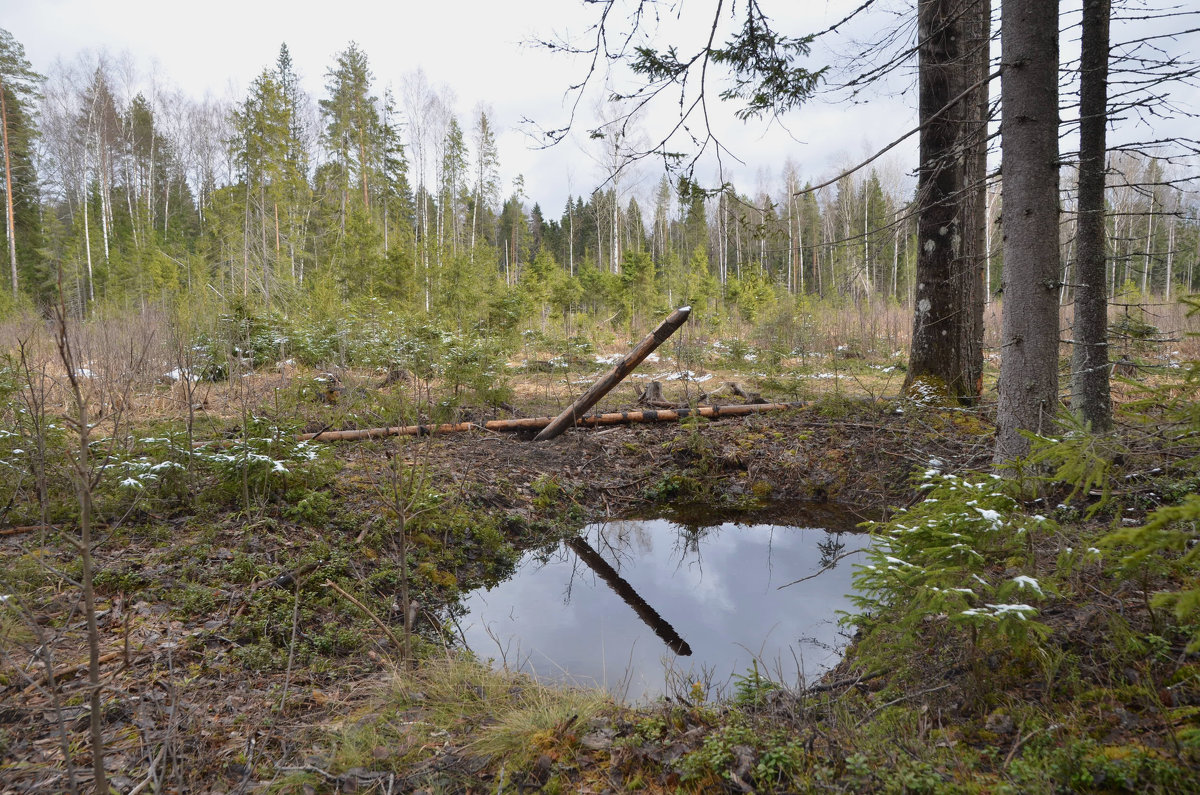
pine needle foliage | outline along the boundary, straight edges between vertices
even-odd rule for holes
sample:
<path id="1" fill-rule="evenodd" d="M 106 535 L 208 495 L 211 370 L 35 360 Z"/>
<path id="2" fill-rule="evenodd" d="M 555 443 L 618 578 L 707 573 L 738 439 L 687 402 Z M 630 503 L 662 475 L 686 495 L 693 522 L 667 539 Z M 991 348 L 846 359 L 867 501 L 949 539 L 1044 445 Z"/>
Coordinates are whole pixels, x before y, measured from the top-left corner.
<path id="1" fill-rule="evenodd" d="M 1125 576 L 1144 578 L 1148 574 L 1165 575 L 1183 587 L 1164 587 L 1150 600 L 1151 607 L 1170 609 L 1176 620 L 1185 625 L 1191 637 L 1186 651 L 1193 653 L 1200 651 L 1200 495 L 1191 492 L 1178 501 L 1155 508 L 1141 526 L 1118 528 L 1104 537 L 1099 544 L 1103 549 L 1120 552 L 1117 568 Z M 1168 429 L 1162 438 L 1163 447 L 1175 448 L 1179 454 L 1172 467 L 1173 475 L 1194 481 L 1200 471 L 1200 459 L 1195 452 L 1196 439 L 1200 434 L 1200 403 L 1196 392 L 1200 389 L 1200 360 L 1189 363 L 1182 387 L 1163 387 L 1162 427 Z M 1200 312 L 1200 297 L 1190 296 L 1183 301 L 1189 308 L 1189 316 Z"/>
<path id="2" fill-rule="evenodd" d="M 1076 414 L 1064 411 L 1058 418 L 1058 427 L 1062 432 L 1056 439 L 1025 433 L 1031 441 L 1031 451 L 1027 461 L 1034 471 L 1051 470 L 1049 479 L 1054 482 L 1068 484 L 1072 490 L 1065 501 L 1069 503 L 1079 497 L 1098 494 L 1098 498 L 1089 504 L 1086 515 L 1089 519 L 1111 504 L 1114 463 L 1128 455 L 1128 449 L 1118 437 L 1110 434 L 1097 434 Z"/>
<path id="3" fill-rule="evenodd" d="M 1007 483 L 995 475 L 977 474 L 961 477 L 931 468 L 922 475 L 926 498 L 886 521 L 866 523 L 875 539 L 866 564 L 857 569 L 855 605 L 859 613 L 850 620 L 864 630 L 866 638 L 859 648 L 872 649 L 890 658 L 917 649 L 922 628 L 931 622 L 962 630 L 975 645 L 995 640 L 1014 647 L 1025 647 L 1045 639 L 1050 630 L 1036 619 L 1039 604 L 1050 590 L 1031 575 L 1013 573 L 1032 570 L 1030 534 L 1051 531 L 1053 523 L 1044 517 L 1025 515 L 1019 503 L 1005 491 Z"/>

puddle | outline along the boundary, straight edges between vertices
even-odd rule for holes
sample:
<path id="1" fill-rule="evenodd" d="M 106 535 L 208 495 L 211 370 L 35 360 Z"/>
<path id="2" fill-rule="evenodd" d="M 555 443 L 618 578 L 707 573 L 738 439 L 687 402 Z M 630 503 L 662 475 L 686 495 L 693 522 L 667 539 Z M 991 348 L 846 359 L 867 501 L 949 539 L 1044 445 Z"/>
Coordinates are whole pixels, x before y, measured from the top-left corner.
<path id="1" fill-rule="evenodd" d="M 837 625 L 838 610 L 850 610 L 852 564 L 864 556 L 853 553 L 870 543 L 867 535 L 847 531 L 858 519 L 831 511 L 818 517 L 820 528 L 792 519 L 790 524 L 722 524 L 704 527 L 661 519 L 616 521 L 588 527 L 550 552 L 527 554 L 512 578 L 491 589 L 468 595 L 459 625 L 465 642 L 480 657 L 546 678 L 602 687 L 625 701 L 636 701 L 687 691 L 696 680 L 710 684 L 709 696 L 728 693 L 757 660 L 760 673 L 791 686 L 813 679 L 838 661 L 844 640 Z M 781 590 L 778 586 L 816 575 Z"/>

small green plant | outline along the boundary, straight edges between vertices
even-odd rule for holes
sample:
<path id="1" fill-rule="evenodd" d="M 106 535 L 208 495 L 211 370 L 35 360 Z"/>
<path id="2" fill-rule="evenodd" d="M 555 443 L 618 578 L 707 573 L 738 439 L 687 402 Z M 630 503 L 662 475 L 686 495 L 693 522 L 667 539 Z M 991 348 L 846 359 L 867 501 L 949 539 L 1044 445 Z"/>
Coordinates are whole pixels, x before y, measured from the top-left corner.
<path id="1" fill-rule="evenodd" d="M 926 617 L 946 616 L 950 624 L 968 628 L 972 639 L 1004 636 L 1013 646 L 1035 643 L 1049 635 L 1049 628 L 1034 619 L 1048 588 L 1032 576 L 1011 573 L 1031 564 L 1027 535 L 1050 530 L 1050 521 L 1041 516 L 1022 516 L 1017 502 L 1004 492 L 1005 482 L 996 476 L 980 475 L 962 478 L 930 468 L 923 477 L 928 497 L 885 522 L 866 522 L 875 540 L 867 564 L 858 568 L 854 579 L 860 595 L 853 597 L 860 614 L 852 619 L 871 634 L 884 629 L 890 636 L 884 647 L 891 649 L 898 643 L 908 649 Z"/>
<path id="2" fill-rule="evenodd" d="M 1170 610 L 1178 621 L 1190 628 L 1191 639 L 1187 648 L 1189 654 L 1200 650 L 1200 584 L 1200 536 L 1200 495 L 1192 494 L 1181 503 L 1161 507 L 1151 513 L 1146 523 L 1137 527 L 1121 528 L 1107 535 L 1100 543 L 1102 547 L 1123 553 L 1118 563 L 1118 570 L 1126 576 L 1136 577 L 1154 569 L 1163 570 L 1192 585 L 1158 593 L 1151 600 L 1151 606 Z"/>
<path id="3" fill-rule="evenodd" d="M 1089 519 L 1111 503 L 1114 462 L 1127 455 L 1128 450 L 1116 436 L 1109 434 L 1094 434 L 1078 415 L 1065 411 L 1060 413 L 1058 423 L 1061 433 L 1054 439 L 1026 433 L 1031 442 L 1031 453 L 1027 462 L 1035 468 L 1049 467 L 1052 471 L 1051 481 L 1069 484 L 1072 488 L 1071 494 L 1063 501 L 1069 503 L 1081 495 L 1089 495 L 1099 492 L 1101 496 L 1087 506 L 1086 515 Z"/>
<path id="4" fill-rule="evenodd" d="M 540 510 L 546 510 L 557 504 L 562 494 L 562 487 L 553 475 L 541 474 L 532 482 L 531 487 L 534 493 L 534 506 Z"/>
<path id="5" fill-rule="evenodd" d="M 751 727 L 738 724 L 725 724 L 706 736 L 700 748 L 686 755 L 679 763 L 680 778 L 684 783 L 711 784 L 728 779 L 732 768 L 737 758 L 743 750 L 750 752 L 759 743 L 759 738 Z"/>
<path id="6" fill-rule="evenodd" d="M 744 675 L 734 676 L 735 682 L 733 702 L 744 708 L 757 708 L 765 705 L 769 694 L 780 689 L 778 684 L 762 676 L 759 671 L 758 660 L 753 660 L 752 668 Z"/>

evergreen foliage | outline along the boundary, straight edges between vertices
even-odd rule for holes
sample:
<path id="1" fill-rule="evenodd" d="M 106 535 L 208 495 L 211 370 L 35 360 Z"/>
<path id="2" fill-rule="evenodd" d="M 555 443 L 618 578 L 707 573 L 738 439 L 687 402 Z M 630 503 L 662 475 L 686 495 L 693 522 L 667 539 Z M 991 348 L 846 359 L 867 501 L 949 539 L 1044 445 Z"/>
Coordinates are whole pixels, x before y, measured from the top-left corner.
<path id="1" fill-rule="evenodd" d="M 863 646 L 881 653 L 902 653 L 917 648 L 924 629 L 941 624 L 966 631 L 973 645 L 989 645 L 997 641 L 1016 646 L 1035 644 L 1049 633 L 1047 627 L 1036 620 L 1039 604 L 1052 588 L 1034 577 L 1031 535 L 1051 532 L 1054 523 L 1042 516 L 1026 516 L 1008 490 L 1012 485 L 995 475 L 958 476 L 942 473 L 933 465 L 922 475 L 926 498 L 884 522 L 867 523 L 876 541 L 869 554 L 870 563 L 857 569 L 855 583 L 860 593 L 854 601 L 861 614 L 851 619 L 865 629 L 868 640 Z"/>

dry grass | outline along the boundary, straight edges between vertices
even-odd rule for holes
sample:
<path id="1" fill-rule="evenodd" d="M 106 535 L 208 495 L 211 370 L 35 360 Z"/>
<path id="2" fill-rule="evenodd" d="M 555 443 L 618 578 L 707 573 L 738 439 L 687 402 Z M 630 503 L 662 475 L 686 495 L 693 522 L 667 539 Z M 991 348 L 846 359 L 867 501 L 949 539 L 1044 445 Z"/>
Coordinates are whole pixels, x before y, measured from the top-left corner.
<path id="1" fill-rule="evenodd" d="M 443 658 L 428 660 L 415 669 L 394 669 L 383 685 L 377 685 L 363 713 L 364 719 L 336 732 L 330 765 L 339 771 L 381 762 L 398 771 L 424 748 L 450 741 L 485 760 L 504 758 L 509 765 L 527 765 L 543 753 L 556 757 L 569 752 L 594 717 L 616 708 L 610 698 L 601 691 L 553 686 L 507 670 L 495 671 L 475 661 L 448 654 Z"/>
<path id="2" fill-rule="evenodd" d="M 660 350 L 660 362 L 642 364 L 639 373 L 666 376 L 685 369 L 716 384 L 725 380 L 790 382 L 792 395 L 774 394 L 776 398 L 810 398 L 831 391 L 877 395 L 897 392 L 904 373 L 879 371 L 902 360 L 911 341 L 912 314 L 908 306 L 880 300 L 854 303 L 807 302 L 793 312 L 778 307 L 766 313 L 755 327 L 739 323 L 721 335 L 688 325 Z M 106 417 L 118 412 L 133 423 L 177 420 L 187 415 L 189 402 L 212 427 L 243 415 L 248 407 L 268 405 L 297 382 L 317 372 L 271 362 L 227 381 L 197 383 L 191 391 L 167 375 L 179 368 L 189 342 L 163 311 L 149 311 L 71 324 L 75 352 L 86 377 L 80 380 L 94 416 Z M 1200 359 L 1200 317 L 1188 317 L 1185 304 L 1174 302 L 1110 307 L 1111 322 L 1131 314 L 1158 329 L 1157 341 L 1112 340 L 1113 357 L 1127 356 L 1139 363 L 1138 380 L 1152 384 L 1168 380 L 1181 363 Z M 30 371 L 45 375 L 49 388 L 47 406 L 51 413 L 65 414 L 69 403 L 66 378 L 55 346 L 51 321 L 31 313 L 0 322 L 0 351 L 16 359 L 20 350 Z M 516 406 L 537 412 L 559 410 L 604 368 L 587 364 L 563 372 L 507 374 Z M 740 338 L 751 351 L 781 350 L 785 355 L 773 368 L 738 366 L 714 358 L 712 344 Z M 993 376 L 1000 362 L 1000 326 L 1002 306 L 997 300 L 984 309 L 986 363 Z M 371 392 L 382 378 L 374 369 L 339 369 L 348 392 Z M 669 382 L 670 399 L 689 400 L 706 388 L 703 383 Z M 625 351 L 626 335 L 606 333 L 599 354 Z M 626 405 L 637 399 L 630 381 L 611 397 L 609 405 Z M 1069 339 L 1072 310 L 1068 303 L 1061 311 L 1062 339 Z M 336 417 L 338 411 L 312 408 L 310 422 Z M 863 359 L 862 363 L 835 361 L 838 350 Z M 1113 391 L 1119 401 L 1125 399 L 1130 387 L 1117 384 Z M 1069 361 L 1070 345 L 1063 342 L 1062 358 Z"/>

